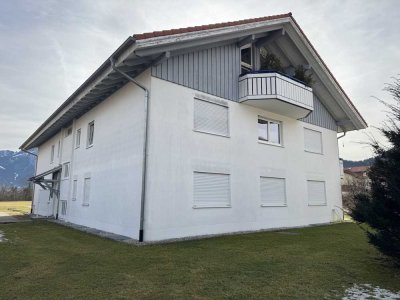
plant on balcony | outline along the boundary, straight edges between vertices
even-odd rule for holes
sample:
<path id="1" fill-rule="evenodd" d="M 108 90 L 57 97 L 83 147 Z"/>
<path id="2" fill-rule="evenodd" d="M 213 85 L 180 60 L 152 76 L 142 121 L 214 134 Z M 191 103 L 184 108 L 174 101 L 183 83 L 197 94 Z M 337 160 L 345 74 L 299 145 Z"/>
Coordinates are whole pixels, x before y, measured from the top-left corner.
<path id="1" fill-rule="evenodd" d="M 295 69 L 295 73 L 293 77 L 294 78 L 304 83 L 309 86 L 311 86 L 313 82 L 312 75 L 313 74 L 307 74 L 307 70 L 302 66 L 304 65 L 298 65 Z"/>
<path id="2" fill-rule="evenodd" d="M 283 70 L 280 60 L 277 56 L 272 53 L 271 53 L 264 49 L 261 49 L 260 54 L 260 69 L 263 70 L 271 70 L 275 71 L 282 72 Z"/>

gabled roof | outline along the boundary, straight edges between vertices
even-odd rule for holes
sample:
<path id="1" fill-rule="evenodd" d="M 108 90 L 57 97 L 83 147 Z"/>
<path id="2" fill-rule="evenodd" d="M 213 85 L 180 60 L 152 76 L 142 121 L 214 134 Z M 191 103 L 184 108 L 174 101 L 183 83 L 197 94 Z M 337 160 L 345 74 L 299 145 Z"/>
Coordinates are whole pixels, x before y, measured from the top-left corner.
<path id="1" fill-rule="evenodd" d="M 290 13 L 272 16 L 229 22 L 136 34 L 126 40 L 110 57 L 114 59 L 117 66 L 131 77 L 135 77 L 151 66 L 171 56 L 202 47 L 210 47 L 222 42 L 237 42 L 242 40 L 246 37 L 275 32 L 281 30 L 288 33 L 296 46 L 302 51 L 302 55 L 312 62 L 313 71 L 321 80 L 337 103 L 339 114 L 332 113 L 342 131 L 356 130 L 365 128 L 367 124 L 314 48 Z M 23 149 L 29 149 L 40 145 L 54 135 L 63 127 L 69 124 L 74 118 L 78 118 L 100 102 L 104 100 L 127 83 L 127 79 L 113 70 L 109 58 L 19 147 Z"/>
<path id="2" fill-rule="evenodd" d="M 228 27 L 241 25 L 254 23 L 285 18 L 291 17 L 293 13 L 288 13 L 286 14 L 274 15 L 257 18 L 245 19 L 236 21 L 219 23 L 209 24 L 207 25 L 195 26 L 183 28 L 149 32 L 138 34 L 134 34 L 133 36 L 136 40 L 140 40 L 145 39 L 157 37 L 167 36 L 185 33 L 195 32 L 213 29 L 224 28 Z"/>

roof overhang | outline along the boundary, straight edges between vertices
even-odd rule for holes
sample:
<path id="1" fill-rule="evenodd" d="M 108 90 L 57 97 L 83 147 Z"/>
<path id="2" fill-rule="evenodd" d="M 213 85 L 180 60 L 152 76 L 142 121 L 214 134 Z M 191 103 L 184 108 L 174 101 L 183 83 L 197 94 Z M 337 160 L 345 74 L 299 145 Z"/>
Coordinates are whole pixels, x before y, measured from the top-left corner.
<path id="1" fill-rule="evenodd" d="M 235 42 L 237 43 L 248 37 L 261 38 L 280 30 L 287 32 L 290 37 L 312 66 L 314 73 L 321 79 L 326 89 L 333 97 L 344 113 L 340 116 L 333 115 L 342 131 L 356 130 L 366 128 L 367 124 L 352 103 L 291 15 L 289 14 L 278 18 L 232 26 L 228 25 L 224 27 L 169 35 L 158 36 L 142 39 L 137 39 L 130 37 L 77 89 L 40 127 L 21 145 L 19 149 L 28 149 L 37 147 L 53 136 L 62 128 L 68 125 L 73 119 L 78 118 L 111 95 L 127 83 L 127 79 L 112 69 L 109 58 L 113 58 L 117 67 L 134 78 L 151 66 L 159 63 L 171 56 L 204 48 Z"/>

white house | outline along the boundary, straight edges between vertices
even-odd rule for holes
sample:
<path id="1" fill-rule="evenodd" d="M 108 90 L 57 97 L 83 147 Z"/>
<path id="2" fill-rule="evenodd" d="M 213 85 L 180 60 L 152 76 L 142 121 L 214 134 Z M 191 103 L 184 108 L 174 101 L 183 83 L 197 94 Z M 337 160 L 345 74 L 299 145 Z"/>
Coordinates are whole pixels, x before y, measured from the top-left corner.
<path id="1" fill-rule="evenodd" d="M 37 175 L 30 180 L 37 183 L 32 212 L 144 241 L 156 241 L 174 238 L 326 223 L 340 218 L 341 196 L 337 133 L 362 129 L 368 126 L 289 12 L 289 14 L 141 34 L 130 36 L 21 146 L 25 150 L 38 147 Z M 292 76 L 300 66 L 312 75 L 313 82 L 310 87 Z M 263 69 L 268 58 L 278 59 L 282 68 Z"/>

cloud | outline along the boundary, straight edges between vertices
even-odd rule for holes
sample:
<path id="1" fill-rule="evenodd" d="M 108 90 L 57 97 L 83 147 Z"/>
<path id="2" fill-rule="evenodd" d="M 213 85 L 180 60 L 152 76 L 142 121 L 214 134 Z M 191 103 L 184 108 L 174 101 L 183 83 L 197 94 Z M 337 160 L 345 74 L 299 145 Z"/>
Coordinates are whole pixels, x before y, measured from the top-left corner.
<path id="1" fill-rule="evenodd" d="M 371 96 L 387 99 L 391 99 L 382 89 L 391 77 L 400 73 L 400 41 L 398 31 L 400 27 L 400 2 L 395 0 L 379 1 L 295 1 L 268 0 L 230 1 L 130 1 L 126 0 L 70 1 L 37 0 L 33 1 L 0 1 L 0 39 L 5 46 L 0 48 L 0 149 L 16 149 L 82 82 L 130 35 L 135 33 L 242 19 L 284 13 L 291 11 L 328 66 L 370 125 L 377 126 L 385 119 L 384 107 Z M 340 155 L 348 159 L 361 159 L 371 155 L 370 149 L 358 143 L 368 141 L 363 132 L 352 132 L 340 141 Z M 375 129 L 366 130 L 379 136 Z"/>

